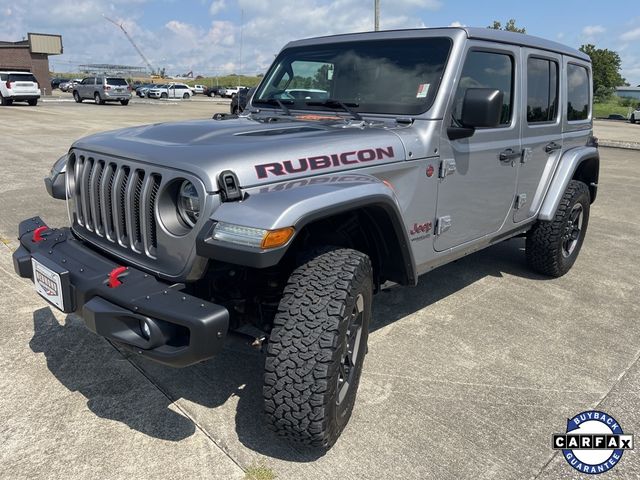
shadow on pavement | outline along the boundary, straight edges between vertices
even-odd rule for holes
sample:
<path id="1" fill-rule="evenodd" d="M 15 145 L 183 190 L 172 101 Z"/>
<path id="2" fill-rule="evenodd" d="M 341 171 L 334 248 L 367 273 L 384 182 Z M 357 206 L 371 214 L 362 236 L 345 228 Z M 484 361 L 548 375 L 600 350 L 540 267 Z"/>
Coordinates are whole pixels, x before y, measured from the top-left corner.
<path id="1" fill-rule="evenodd" d="M 157 438 L 176 441 L 186 438 L 195 432 L 195 426 L 191 420 L 169 409 L 170 400 L 156 391 L 149 393 L 148 385 L 137 372 L 132 375 L 130 365 L 124 357 L 117 357 L 109 344 L 86 329 L 81 319 L 69 315 L 64 326 L 58 323 L 47 307 L 34 313 L 35 334 L 30 344 L 33 351 L 44 353 L 50 370 L 58 380 L 70 390 L 82 393 L 87 399 L 87 405 L 98 417 L 119 421 L 138 431 Z M 323 451 L 298 449 L 281 440 L 265 427 L 262 416 L 262 370 L 264 361 L 263 356 L 238 340 L 231 340 L 223 352 L 213 359 L 184 369 L 174 369 L 156 364 L 129 353 L 122 352 L 141 369 L 149 379 L 174 400 L 183 399 L 211 409 L 222 406 L 233 397 L 238 398 L 235 420 L 235 428 L 238 439 L 244 446 L 263 455 L 290 461 L 309 462 L 323 455 Z M 487 276 L 502 277 L 504 273 L 537 280 L 545 278 L 529 272 L 524 261 L 524 239 L 513 239 L 440 268 L 431 275 L 423 276 L 416 288 L 394 287 L 384 291 L 374 299 L 374 316 L 371 328 L 372 332 L 436 302 Z M 228 420 L 223 412 L 212 410 L 211 415 L 198 419 L 199 424 L 212 435 L 210 425 L 225 425 Z M 233 441 L 230 432 L 224 431 L 228 439 L 222 441 L 227 445 Z"/>

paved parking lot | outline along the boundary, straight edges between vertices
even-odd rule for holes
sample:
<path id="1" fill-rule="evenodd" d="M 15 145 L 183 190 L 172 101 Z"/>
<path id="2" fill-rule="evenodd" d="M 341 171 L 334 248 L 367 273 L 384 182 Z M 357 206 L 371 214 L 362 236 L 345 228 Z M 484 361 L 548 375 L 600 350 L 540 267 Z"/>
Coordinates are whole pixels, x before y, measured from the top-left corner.
<path id="1" fill-rule="evenodd" d="M 0 109 L 0 241 L 0 477 L 4 479 L 33 478 L 249 478 L 262 466 L 264 478 L 298 479 L 303 478 L 506 479 L 571 477 L 572 469 L 550 449 L 552 433 L 562 433 L 568 417 L 594 406 L 613 415 L 628 432 L 640 433 L 640 324 L 639 320 L 640 222 L 640 151 L 603 148 L 599 199 L 592 209 L 589 231 L 581 254 L 571 273 L 553 281 L 531 273 L 525 268 L 522 239 L 511 240 L 441 268 L 422 278 L 417 288 L 394 288 L 377 295 L 369 351 L 352 420 L 335 447 L 324 455 L 293 448 L 274 437 L 261 423 L 261 356 L 238 341 L 232 341 L 220 357 L 180 371 L 128 356 L 87 330 L 77 318 L 56 313 L 37 297 L 30 282 L 15 277 L 10 259 L 19 220 L 38 213 L 51 225 L 67 224 L 65 205 L 48 197 L 41 182 L 54 160 L 64 153 L 75 138 L 97 131 L 165 120 L 210 117 L 215 111 L 228 111 L 226 105 L 202 100 L 189 102 L 133 102 L 127 107 L 51 102 L 33 108 L 17 106 Z M 637 451 L 626 452 L 611 478 L 639 478 L 640 466 Z"/>

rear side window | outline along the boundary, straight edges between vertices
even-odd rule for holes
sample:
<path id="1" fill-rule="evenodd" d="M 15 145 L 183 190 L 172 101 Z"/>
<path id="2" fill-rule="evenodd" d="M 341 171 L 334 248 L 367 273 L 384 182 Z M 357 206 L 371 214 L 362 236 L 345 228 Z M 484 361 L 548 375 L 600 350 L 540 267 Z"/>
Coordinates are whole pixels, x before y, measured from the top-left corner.
<path id="1" fill-rule="evenodd" d="M 8 81 L 11 82 L 32 82 L 36 83 L 37 81 L 34 75 L 33 75 L 29 73 L 27 74 L 9 74 L 8 77 Z"/>
<path id="2" fill-rule="evenodd" d="M 513 109 L 513 79 L 514 75 L 513 60 L 510 55 L 501 53 L 477 51 L 470 51 L 467 56 L 455 96 L 453 112 L 454 121 L 461 125 L 462 106 L 466 90 L 470 88 L 488 88 L 502 90 L 504 97 L 500 126 L 505 126 L 510 123 Z"/>
<path id="3" fill-rule="evenodd" d="M 107 78 L 107 84 L 111 85 L 122 86 L 126 86 L 127 84 L 126 80 L 122 78 Z"/>
<path id="4" fill-rule="evenodd" d="M 568 64 L 567 69 L 568 96 L 567 101 L 567 121 L 575 121 L 586 120 L 589 116 L 589 105 L 590 91 L 588 71 L 585 67 L 573 64 Z"/>
<path id="5" fill-rule="evenodd" d="M 527 123 L 538 123 L 551 122 L 556 119 L 558 108 L 558 64 L 553 61 L 541 58 L 529 57 L 527 63 Z"/>

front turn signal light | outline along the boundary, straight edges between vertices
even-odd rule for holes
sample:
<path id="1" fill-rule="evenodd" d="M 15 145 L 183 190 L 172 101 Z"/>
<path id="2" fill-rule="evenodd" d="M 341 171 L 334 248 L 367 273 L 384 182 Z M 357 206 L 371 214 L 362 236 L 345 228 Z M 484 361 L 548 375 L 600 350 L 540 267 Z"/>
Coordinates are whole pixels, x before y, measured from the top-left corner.
<path id="1" fill-rule="evenodd" d="M 268 231 L 267 232 L 262 241 L 261 246 L 262 249 L 267 249 L 276 248 L 285 245 L 292 237 L 294 233 L 294 227 L 286 227 L 280 229 Z"/>

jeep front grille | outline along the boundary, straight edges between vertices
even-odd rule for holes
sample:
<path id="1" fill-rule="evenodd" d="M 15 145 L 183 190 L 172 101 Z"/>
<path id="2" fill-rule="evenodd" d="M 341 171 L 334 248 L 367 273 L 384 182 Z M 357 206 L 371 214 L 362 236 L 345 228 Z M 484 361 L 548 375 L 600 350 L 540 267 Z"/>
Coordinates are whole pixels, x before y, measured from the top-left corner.
<path id="1" fill-rule="evenodd" d="M 155 214 L 155 207 L 162 178 L 160 174 L 151 172 L 140 166 L 112 160 L 106 160 L 83 154 L 72 154 L 67 165 L 68 175 L 72 176 L 71 189 L 73 214 L 78 225 L 106 240 L 137 253 L 155 259 L 157 247 L 157 228 Z"/>

